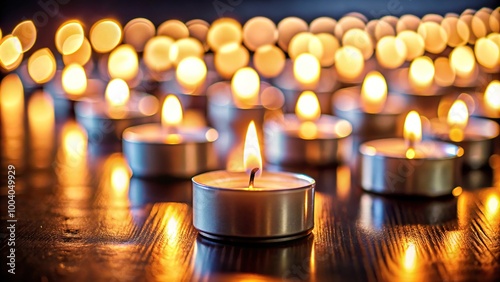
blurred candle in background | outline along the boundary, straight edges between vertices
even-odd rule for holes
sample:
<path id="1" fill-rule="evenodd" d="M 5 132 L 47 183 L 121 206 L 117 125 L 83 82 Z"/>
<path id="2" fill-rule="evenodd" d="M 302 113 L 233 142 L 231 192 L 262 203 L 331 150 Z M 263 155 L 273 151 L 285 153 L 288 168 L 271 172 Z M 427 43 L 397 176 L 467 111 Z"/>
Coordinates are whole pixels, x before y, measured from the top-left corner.
<path id="1" fill-rule="evenodd" d="M 35 168 L 42 169 L 50 167 L 52 163 L 53 153 L 55 142 L 55 118 L 53 100 L 48 94 L 42 91 L 38 91 L 33 94 L 28 102 L 28 118 L 30 137 L 30 155 L 31 166 Z"/>

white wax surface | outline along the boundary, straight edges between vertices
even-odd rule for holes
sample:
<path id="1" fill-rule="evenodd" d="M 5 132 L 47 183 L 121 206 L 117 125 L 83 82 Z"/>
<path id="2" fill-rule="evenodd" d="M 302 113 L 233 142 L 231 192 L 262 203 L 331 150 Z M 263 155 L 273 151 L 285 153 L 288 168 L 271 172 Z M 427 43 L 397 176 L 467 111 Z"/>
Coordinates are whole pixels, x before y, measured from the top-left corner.
<path id="1" fill-rule="evenodd" d="M 408 150 L 406 142 L 400 138 L 392 138 L 390 139 L 382 139 L 370 141 L 362 144 L 360 148 L 360 152 L 365 155 L 386 157 L 406 159 L 406 154 Z M 448 143 L 436 141 L 423 141 L 415 145 L 414 149 L 416 154 L 414 159 L 444 159 L 455 158 L 459 153 L 459 147 L 455 145 Z"/>
<path id="2" fill-rule="evenodd" d="M 343 138 L 349 135 L 352 131 L 352 127 L 348 121 L 341 119 L 328 115 L 322 115 L 319 119 L 314 122 L 317 127 L 317 136 L 313 139 L 336 139 Z M 285 114 L 282 120 L 276 120 L 270 121 L 266 123 L 266 128 L 272 131 L 275 130 L 284 132 L 288 135 L 293 137 L 300 138 L 299 133 L 300 127 L 303 122 L 294 114 Z"/>
<path id="3" fill-rule="evenodd" d="M 198 175 L 193 178 L 193 182 L 197 183 L 208 188 L 240 191 L 257 192 L 273 191 L 280 190 L 299 189 L 311 186 L 315 183 L 314 179 L 304 175 L 284 172 L 273 172 L 263 171 L 261 175 L 254 178 L 254 189 L 249 189 L 248 187 L 250 176 L 245 172 L 219 171 L 215 171 Z"/>
<path id="4" fill-rule="evenodd" d="M 177 132 L 180 138 L 181 142 L 172 142 L 168 140 L 168 135 L 160 125 L 161 124 L 147 124 L 135 126 L 129 128 L 124 131 L 123 138 L 131 142 L 142 142 L 147 143 L 168 144 L 191 143 L 205 143 L 210 141 L 206 138 L 207 131 L 211 129 L 207 127 L 191 129 L 180 127 Z"/>
<path id="5" fill-rule="evenodd" d="M 499 127 L 497 123 L 489 120 L 477 118 L 469 118 L 467 126 L 463 131 L 464 137 L 463 141 L 477 141 L 491 139 L 496 138 L 499 134 Z M 450 131 L 450 127 L 445 120 L 433 119 L 431 122 L 432 134 L 442 140 L 449 141 L 450 139 L 449 135 Z"/>

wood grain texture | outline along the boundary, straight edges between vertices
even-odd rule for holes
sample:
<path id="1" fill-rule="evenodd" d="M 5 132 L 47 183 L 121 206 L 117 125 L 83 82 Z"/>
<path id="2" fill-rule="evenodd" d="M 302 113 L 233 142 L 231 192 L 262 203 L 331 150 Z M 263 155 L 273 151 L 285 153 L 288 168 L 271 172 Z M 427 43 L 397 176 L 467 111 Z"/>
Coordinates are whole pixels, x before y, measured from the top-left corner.
<path id="1" fill-rule="evenodd" d="M 363 192 L 355 183 L 351 169 L 346 166 L 318 169 L 294 169 L 312 176 L 317 180 L 315 215 L 315 227 L 312 235 L 292 242 L 267 245 L 235 245 L 211 241 L 200 236 L 192 226 L 191 185 L 189 180 L 158 179 L 154 180 L 131 178 L 121 153 L 92 151 L 92 145 L 87 144 L 74 152 L 64 146 L 64 138 L 59 135 L 53 165 L 45 170 L 27 169 L 23 175 L 18 177 L 16 193 L 17 207 L 16 276 L 7 274 L 5 260 L 7 252 L 6 215 L 2 210 L 2 260 L 1 269 L 2 281 L 231 281 L 245 279 L 280 281 L 496 281 L 500 278 L 500 213 L 499 158 L 492 158 L 493 171 L 480 174 L 479 182 L 486 182 L 495 187 L 471 187 L 466 185 L 461 196 L 436 199 L 418 199 L 387 197 Z M 1 199 L 2 209 L 7 201 L 7 188 L 2 175 Z M 477 183 L 477 174 L 465 178 L 465 183 Z"/>

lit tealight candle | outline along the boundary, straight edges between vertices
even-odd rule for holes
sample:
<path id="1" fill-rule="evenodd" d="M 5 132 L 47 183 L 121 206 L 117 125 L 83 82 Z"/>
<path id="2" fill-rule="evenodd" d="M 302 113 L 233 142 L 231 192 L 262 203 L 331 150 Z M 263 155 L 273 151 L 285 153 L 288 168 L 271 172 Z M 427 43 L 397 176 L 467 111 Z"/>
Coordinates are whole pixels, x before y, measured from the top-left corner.
<path id="1" fill-rule="evenodd" d="M 215 129 L 206 127 L 189 127 L 182 124 L 183 120 L 183 114 L 181 105 L 177 97 L 171 94 L 166 97 L 162 109 L 162 118 L 161 123 L 154 123 L 135 126 L 126 129 L 123 133 L 123 151 L 128 163 L 136 177 L 147 177 L 168 176 L 182 178 L 188 178 L 198 173 L 204 172 L 213 169 L 217 167 L 217 160 L 214 152 L 213 143 L 218 137 L 218 133 Z"/>
<path id="2" fill-rule="evenodd" d="M 308 90 L 313 91 L 317 94 L 320 104 L 322 112 L 326 113 L 330 113 L 331 109 L 329 106 L 331 97 L 334 90 L 338 88 L 339 84 L 334 73 L 334 67 L 322 68 L 317 58 L 311 54 L 307 53 L 301 53 L 294 61 L 288 60 L 286 62 L 282 73 L 273 80 L 273 83 L 282 90 L 285 96 L 285 110 L 288 112 L 293 112 L 299 96 L 303 91 Z"/>
<path id="3" fill-rule="evenodd" d="M 230 82 L 219 82 L 210 86 L 207 91 L 208 99 L 208 118 L 212 125 L 219 131 L 236 130 L 235 134 L 242 136 L 245 126 L 253 119 L 259 128 L 262 124 L 264 115 L 264 109 L 260 102 L 260 95 L 264 89 L 269 86 L 265 83 L 261 83 L 260 79 L 256 71 L 249 67 L 244 67 L 237 71 Z"/>
<path id="4" fill-rule="evenodd" d="M 341 153 L 346 146 L 346 138 L 352 133 L 352 126 L 348 121 L 334 117 L 330 115 L 321 115 L 318 99 L 313 91 L 304 91 L 299 98 L 296 107 L 295 114 L 285 114 L 282 119 L 273 119 L 268 121 L 264 124 L 265 140 L 265 155 L 267 161 L 274 164 L 295 165 L 309 164 L 314 165 L 325 165 L 337 163 L 341 160 Z"/>
<path id="5" fill-rule="evenodd" d="M 486 119 L 476 118 L 469 118 L 468 109 L 464 101 L 460 100 L 456 100 L 450 109 L 446 120 L 435 119 L 431 120 L 432 137 L 437 139 L 453 143 L 464 148 L 464 163 L 474 169 L 479 168 L 488 164 L 489 157 L 493 154 L 493 140 L 499 135 L 499 127 L 497 123 Z"/>
<path id="6" fill-rule="evenodd" d="M 461 166 L 460 159 L 465 151 L 460 147 L 449 143 L 434 141 L 421 141 L 422 133 L 420 116 L 417 112 L 412 111 L 407 115 L 404 127 L 404 138 L 381 139 L 365 142 L 359 148 L 361 158 L 360 169 L 360 180 L 362 188 L 368 191 L 385 194 L 413 195 L 433 197 L 451 194 L 453 189 L 457 186 Z"/>
<path id="7" fill-rule="evenodd" d="M 255 125 L 252 121 L 248 127 L 244 151 L 245 172 L 215 171 L 195 176 L 193 180 L 193 225 L 203 236 L 218 240 L 248 242 L 277 242 L 291 240 L 308 235 L 312 231 L 314 224 L 314 192 L 315 180 L 307 176 L 283 172 L 274 172 L 262 171 L 262 163 Z"/>
<path id="8" fill-rule="evenodd" d="M 432 118 L 437 116 L 439 103 L 445 93 L 444 88 L 439 87 L 434 81 L 435 79 L 436 72 L 433 60 L 426 56 L 421 56 L 414 59 L 411 63 L 409 68 L 404 68 L 400 69 L 388 76 L 388 80 L 392 84 L 388 86 L 393 92 L 398 94 L 406 100 L 407 110 L 413 110 L 417 111 L 428 118 Z"/>
<path id="9" fill-rule="evenodd" d="M 128 85 L 124 80 L 117 78 L 111 80 L 106 88 L 105 95 L 105 99 L 87 100 L 82 100 L 75 105 L 75 115 L 77 120 L 86 130 L 91 142 L 99 143 L 106 140 L 116 140 L 121 138 L 122 133 L 127 127 L 152 122 L 157 111 L 158 103 L 157 99 L 153 96 L 148 94 L 135 92 L 131 95 Z"/>
<path id="10" fill-rule="evenodd" d="M 483 93 L 476 93 L 473 98 L 477 101 L 476 105 L 477 105 L 475 112 L 473 114 L 474 116 L 483 117 L 497 121 L 497 123 L 500 123 L 500 81 L 496 80 L 492 80 L 488 85 Z"/>
<path id="11" fill-rule="evenodd" d="M 353 133 L 374 138 L 381 137 L 391 137 L 395 136 L 398 130 L 398 126 L 399 118 L 404 111 L 404 99 L 399 96 L 393 95 L 388 95 L 387 83 L 383 75 L 376 71 L 371 71 L 365 78 L 361 87 L 350 87 L 341 89 L 335 92 L 333 98 L 333 111 L 336 116 L 348 120 L 353 126 Z"/>

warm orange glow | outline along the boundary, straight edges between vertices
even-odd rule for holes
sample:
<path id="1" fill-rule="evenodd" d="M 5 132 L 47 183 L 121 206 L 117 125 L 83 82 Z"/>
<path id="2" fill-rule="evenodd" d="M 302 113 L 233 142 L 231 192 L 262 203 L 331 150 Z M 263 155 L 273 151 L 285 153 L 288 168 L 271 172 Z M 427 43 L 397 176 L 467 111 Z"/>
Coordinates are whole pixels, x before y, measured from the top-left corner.
<path id="1" fill-rule="evenodd" d="M 278 38 L 278 44 L 280 48 L 286 52 L 288 51 L 288 47 L 291 39 L 297 34 L 301 32 L 304 32 L 308 30 L 308 24 L 304 20 L 297 17 L 288 17 L 281 20 L 277 25 L 279 37 Z"/>
<path id="2" fill-rule="evenodd" d="M 441 23 L 441 25 L 447 34 L 448 38 L 447 44 L 452 47 L 464 45 L 468 42 L 470 35 L 470 30 L 466 22 L 457 16 L 446 16 Z"/>
<path id="3" fill-rule="evenodd" d="M 176 78 L 178 82 L 188 93 L 194 91 L 198 87 L 203 84 L 206 78 L 207 72 L 207 68 L 204 61 L 197 57 L 187 57 L 180 62 L 177 67 L 176 72 Z"/>
<path id="4" fill-rule="evenodd" d="M 20 41 L 22 46 L 23 53 L 29 50 L 34 44 L 36 40 L 37 34 L 36 28 L 32 20 L 27 20 L 20 23 L 13 29 L 12 34 L 12 35 L 17 37 Z M 0 33 L 0 37 L 1 39 L 1 35 Z"/>
<path id="5" fill-rule="evenodd" d="M 278 38 L 278 33 L 277 28 L 273 21 L 267 18 L 258 16 L 251 19 L 246 22 L 243 27 L 243 42 L 250 50 L 254 51 L 260 47 L 269 44 L 274 45 Z"/>
<path id="6" fill-rule="evenodd" d="M 255 52 L 253 58 L 253 63 L 256 69 L 262 76 L 270 78 L 278 76 L 282 71 L 285 65 L 285 55 L 282 50 L 278 47 L 274 45 L 266 45 L 258 47 Z"/>
<path id="7" fill-rule="evenodd" d="M 38 168 L 45 168 L 51 166 L 51 156 L 54 144 L 55 130 L 55 118 L 54 107 L 52 99 L 48 94 L 41 91 L 36 91 L 31 97 L 28 103 L 28 120 L 31 142 L 31 146 L 30 150 L 31 154 L 32 165 Z"/>
<path id="8" fill-rule="evenodd" d="M 354 79 L 359 77 L 364 68 L 364 59 L 362 54 L 360 50 L 352 46 L 344 46 L 339 48 L 335 54 L 335 65 L 336 69 L 340 76 L 349 79 Z"/>
<path id="9" fill-rule="evenodd" d="M 376 46 L 376 56 L 377 60 L 381 66 L 390 69 L 394 69 L 402 65 L 407 57 L 407 48 L 405 42 L 397 37 L 393 36 L 385 36 L 378 41 Z"/>
<path id="10" fill-rule="evenodd" d="M 415 270 L 417 257 L 416 248 L 414 243 L 408 243 L 408 245 L 404 253 L 403 264 L 405 270 L 409 272 L 411 272 Z"/>
<path id="11" fill-rule="evenodd" d="M 491 82 L 490 82 L 486 89 L 484 94 L 484 98 L 485 106 L 490 109 L 494 111 L 500 112 L 500 81 L 496 80 L 495 80 Z"/>
<path id="12" fill-rule="evenodd" d="M 295 110 L 296 115 L 303 121 L 314 121 L 318 119 L 321 115 L 321 111 L 318 99 L 315 93 L 311 91 L 305 91 L 301 93 L 298 99 Z"/>
<path id="13" fill-rule="evenodd" d="M 493 68 L 497 66 L 499 61 L 500 54 L 499 47 L 491 39 L 484 37 L 483 38 L 479 38 L 476 42 L 474 46 L 474 50 L 476 58 L 479 64 L 487 68 Z"/>
<path id="14" fill-rule="evenodd" d="M 485 207 L 486 217 L 487 215 L 488 220 L 492 220 L 496 216 L 500 209 L 500 201 L 498 196 L 494 194 L 490 194 L 487 198 L 486 200 Z"/>
<path id="15" fill-rule="evenodd" d="M 456 197 L 460 196 L 463 192 L 463 188 L 459 186 L 455 187 L 452 191 L 452 195 L 455 197 Z"/>
<path id="16" fill-rule="evenodd" d="M 316 35 L 316 39 L 317 37 L 320 43 L 321 43 L 322 47 L 323 54 L 319 60 L 322 67 L 328 67 L 334 64 L 335 60 L 335 54 L 340 45 L 338 39 L 331 34 L 327 33 L 321 33 Z"/>
<path id="17" fill-rule="evenodd" d="M 145 18 L 134 18 L 127 23 L 124 28 L 124 42 L 133 46 L 134 50 L 138 52 L 142 52 L 147 41 L 155 35 L 155 25 L 149 20 Z"/>
<path id="18" fill-rule="evenodd" d="M 131 80 L 136 77 L 138 73 L 138 69 L 139 65 L 138 56 L 134 48 L 130 45 L 124 44 L 112 51 L 109 57 L 108 66 L 108 70 L 111 78 L 119 78 L 123 79 L 127 81 Z"/>
<path id="19" fill-rule="evenodd" d="M 288 48 L 288 52 L 290 59 L 294 60 L 301 54 L 306 53 L 310 53 L 319 59 L 322 55 L 323 50 L 322 49 L 321 42 L 317 39 L 315 35 L 309 32 L 300 32 L 293 37 L 290 42 Z M 309 48 L 311 43 L 313 46 L 319 44 L 320 49 L 315 52 L 320 54 L 315 54 L 311 52 Z M 316 41 L 316 44 L 311 42 Z"/>
<path id="20" fill-rule="evenodd" d="M 248 65 L 249 60 L 250 56 L 248 50 L 244 46 L 234 43 L 230 43 L 232 44 L 227 44 L 220 48 L 218 52 L 215 53 L 214 61 L 216 70 L 223 78 L 228 79 L 232 77 L 237 70 Z"/>
<path id="21" fill-rule="evenodd" d="M 157 35 L 162 35 L 167 36 L 175 40 L 176 40 L 189 37 L 189 31 L 187 26 L 181 21 L 171 19 L 173 20 L 168 20 L 164 22 L 158 27 L 157 31 Z"/>
<path id="22" fill-rule="evenodd" d="M 190 57 L 196 57 L 202 59 L 205 52 L 204 48 L 200 41 L 194 38 L 183 38 L 176 41 L 170 46 L 169 53 L 169 58 L 171 62 L 175 65 L 179 63 L 184 59 Z"/>
<path id="23" fill-rule="evenodd" d="M 262 161 L 260 147 L 257 133 L 256 128 L 254 121 L 251 121 L 248 127 L 247 133 L 245 139 L 243 154 L 244 154 L 243 158 L 244 168 L 247 173 L 248 173 L 255 168 L 259 168 L 255 176 L 261 175 L 262 171 Z M 253 188 L 252 186 L 248 188 Z"/>
<path id="24" fill-rule="evenodd" d="M 300 124 L 300 125 L 298 133 L 299 137 L 306 140 L 311 140 L 316 138 L 318 133 L 318 129 L 316 124 L 314 122 L 310 121 L 305 121 Z"/>
<path id="25" fill-rule="evenodd" d="M 456 100 L 453 104 L 448 113 L 447 122 L 450 127 L 449 137 L 452 141 L 459 142 L 463 140 L 463 131 L 467 125 L 468 121 L 468 115 L 469 115 L 467 106 L 464 101 L 460 100 Z"/>
<path id="26" fill-rule="evenodd" d="M 425 50 L 425 45 L 424 40 L 421 35 L 411 30 L 405 30 L 399 33 L 398 32 L 397 38 L 403 41 L 406 46 L 407 51 L 406 56 L 406 60 L 409 61 L 424 54 Z"/>
<path id="27" fill-rule="evenodd" d="M 145 46 L 144 50 L 143 57 L 144 62 L 149 69 L 153 71 L 159 71 L 157 72 L 165 71 L 171 69 L 172 63 L 169 57 L 170 47 L 174 44 L 174 40 L 172 38 L 165 36 L 156 36 L 150 39 L 149 39 Z"/>
<path id="28" fill-rule="evenodd" d="M 72 121 L 68 121 L 63 127 L 62 132 L 62 140 L 63 138 L 62 146 L 65 157 L 68 164 L 80 164 L 85 162 L 87 149 L 87 137 L 82 129 L 76 122 Z"/>
<path id="29" fill-rule="evenodd" d="M 377 71 L 372 71 L 368 73 L 363 82 L 361 90 L 361 104 L 364 111 L 370 113 L 378 113 L 383 110 L 387 96 L 387 84 L 385 79 L 383 75 Z"/>
<path id="30" fill-rule="evenodd" d="M 64 23 L 60 26 L 56 32 L 55 39 L 55 44 L 58 51 L 63 55 L 67 55 L 71 54 L 75 52 L 80 48 L 83 43 L 84 39 L 84 30 L 82 25 L 79 21 L 71 20 Z"/>
<path id="31" fill-rule="evenodd" d="M 90 58 L 92 53 L 91 46 L 89 42 L 85 37 L 83 43 L 79 49 L 73 53 L 68 55 L 63 55 L 63 61 L 65 65 L 69 65 L 70 64 L 75 63 L 79 64 L 83 66 L 84 65 L 88 62 Z"/>
<path id="32" fill-rule="evenodd" d="M 84 93 L 87 87 L 87 77 L 85 71 L 81 65 L 76 64 L 72 64 L 65 67 L 62 73 L 62 85 L 65 92 L 72 95 L 80 95 Z"/>
<path id="33" fill-rule="evenodd" d="M 109 52 L 115 48 L 121 41 L 123 36 L 121 24 L 117 21 L 112 19 L 101 19 L 92 26 L 90 30 L 90 41 L 95 51 L 99 53 L 105 53 Z"/>
<path id="34" fill-rule="evenodd" d="M 445 87 L 450 86 L 454 83 L 456 75 L 455 70 L 451 65 L 449 58 L 445 57 L 439 57 L 434 61 L 435 71 L 435 77 L 434 79 L 437 85 Z"/>
<path id="35" fill-rule="evenodd" d="M 105 98 L 109 106 L 117 107 L 124 106 L 128 102 L 130 95 L 130 91 L 128 85 L 124 80 L 120 79 L 112 79 L 108 84 L 105 91 Z"/>
<path id="36" fill-rule="evenodd" d="M 415 111 L 410 111 L 406 117 L 404 125 L 404 138 L 408 145 L 408 148 L 411 149 L 418 143 L 421 141 L 422 135 L 422 127 L 421 120 L 419 114 Z"/>
<path id="37" fill-rule="evenodd" d="M 457 46 L 450 54 L 450 64 L 453 67 L 458 77 L 469 77 L 473 73 L 476 63 L 475 59 L 474 54 L 471 48 L 467 46 Z"/>
<path id="38" fill-rule="evenodd" d="M 343 34 L 342 39 L 342 46 L 351 46 L 355 47 L 361 51 L 365 60 L 369 59 L 373 55 L 374 47 L 369 35 L 365 30 L 357 28 L 347 30 L 348 31 Z"/>
<path id="39" fill-rule="evenodd" d="M 114 192 L 119 194 L 128 191 L 130 178 L 129 171 L 127 167 L 126 163 L 118 163 L 118 162 L 112 167 L 110 177 L 111 186 Z"/>
<path id="40" fill-rule="evenodd" d="M 53 53 L 48 48 L 44 48 L 39 50 L 32 54 L 28 60 L 28 72 L 30 76 L 35 82 L 40 84 L 45 83 L 51 80 L 54 76 L 56 72 L 56 62 Z"/>
<path id="41" fill-rule="evenodd" d="M 421 35 L 424 40 L 425 44 L 425 48 L 428 52 L 436 54 L 440 53 L 447 47 L 448 36 L 444 28 L 436 22 L 429 21 L 427 22 L 422 22 L 419 26 L 417 32 Z"/>
<path id="42" fill-rule="evenodd" d="M 428 56 L 422 56 L 417 58 L 410 64 L 409 73 L 409 79 L 410 83 L 413 87 L 418 88 L 424 89 L 432 85 L 434 78 L 435 71 L 433 61 Z"/>
<path id="43" fill-rule="evenodd" d="M 24 150 L 24 91 L 22 82 L 17 74 L 13 73 L 3 78 L 0 85 L 0 106 L 1 124 L 0 129 L 2 137 L 2 144 L 1 148 L 3 156 L 5 160 L 14 160 L 18 161 L 23 158 Z"/>
<path id="44" fill-rule="evenodd" d="M 228 44 L 235 44 L 240 45 L 242 41 L 243 37 L 242 32 L 242 28 L 241 24 L 237 21 L 233 19 L 229 18 L 220 18 L 212 23 L 208 32 L 207 37 L 207 42 L 210 47 L 214 52 L 218 52 L 220 48 Z"/>
<path id="45" fill-rule="evenodd" d="M 1 66 L 8 70 L 14 67 L 20 59 L 22 55 L 23 51 L 22 47 L 21 42 L 17 36 L 8 35 L 0 40 L 0 66 Z"/>
<path id="46" fill-rule="evenodd" d="M 320 75 L 320 70 L 321 72 L 320 65 L 318 59 L 314 56 L 308 53 L 301 54 L 295 59 L 293 67 L 294 77 L 302 84 L 306 86 L 310 86 L 312 87 L 316 85 L 319 79 Z"/>
<path id="47" fill-rule="evenodd" d="M 260 79 L 256 71 L 249 67 L 245 67 L 238 70 L 233 77 L 231 81 L 231 88 L 233 96 L 233 100 L 238 107 L 246 108 L 254 106 L 258 104 L 259 99 L 260 83 Z"/>
<path id="48" fill-rule="evenodd" d="M 161 120 L 163 128 L 169 129 L 171 128 L 175 128 L 182 122 L 183 118 L 183 114 L 182 107 L 178 98 L 174 94 L 169 94 L 166 98 L 163 104 L 162 111 L 162 120 Z"/>
<path id="49" fill-rule="evenodd" d="M 152 115 L 156 113 L 158 111 L 159 103 L 158 99 L 155 96 L 149 95 L 146 96 L 141 98 L 138 104 L 138 108 L 141 113 L 147 115 Z"/>

